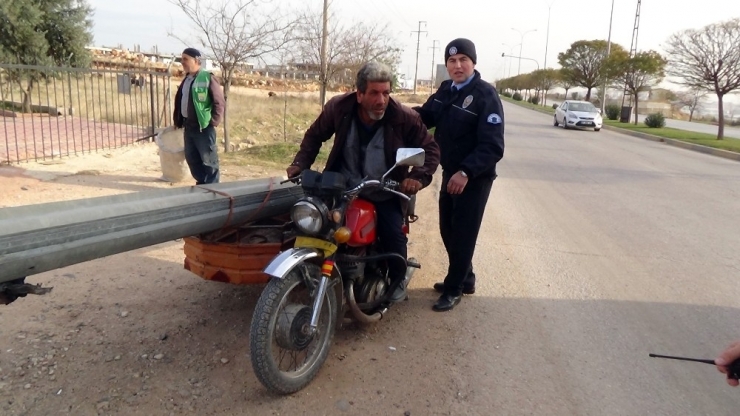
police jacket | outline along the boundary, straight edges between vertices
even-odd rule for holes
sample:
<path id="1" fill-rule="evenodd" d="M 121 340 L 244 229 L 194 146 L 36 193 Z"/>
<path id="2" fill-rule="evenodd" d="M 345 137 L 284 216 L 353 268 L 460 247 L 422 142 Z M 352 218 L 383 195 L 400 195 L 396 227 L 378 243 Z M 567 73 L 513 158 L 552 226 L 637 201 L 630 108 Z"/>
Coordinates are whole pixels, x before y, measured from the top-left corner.
<path id="1" fill-rule="evenodd" d="M 420 181 L 424 188 L 429 185 L 439 163 L 439 147 L 427 130 L 418 115 L 410 108 L 400 103 L 391 97 L 383 119 L 385 156 L 387 167 L 395 164 L 396 150 L 403 147 L 423 148 L 425 152 L 425 161 L 423 166 L 412 168 L 410 172 L 406 169 L 398 168 L 388 176 L 399 182 L 408 177 Z M 342 161 L 342 151 L 347 139 L 353 118 L 358 110 L 356 91 L 333 97 L 327 102 L 319 116 L 305 133 L 299 151 L 291 164 L 307 169 L 313 164 L 323 143 L 334 137 L 334 141 L 326 165 L 326 171 L 339 171 Z"/>
<path id="2" fill-rule="evenodd" d="M 459 91 L 452 92 L 452 80 L 445 80 L 439 88 L 427 101 L 423 106 L 414 108 L 420 115 L 427 128 L 435 128 L 434 137 L 440 147 L 440 162 L 444 171 L 454 173 L 463 170 L 469 178 L 486 177 L 496 177 L 496 164 L 502 159 L 504 152 L 504 115 L 500 98 L 492 85 L 482 80 L 479 72 L 475 71 L 473 79 Z"/>

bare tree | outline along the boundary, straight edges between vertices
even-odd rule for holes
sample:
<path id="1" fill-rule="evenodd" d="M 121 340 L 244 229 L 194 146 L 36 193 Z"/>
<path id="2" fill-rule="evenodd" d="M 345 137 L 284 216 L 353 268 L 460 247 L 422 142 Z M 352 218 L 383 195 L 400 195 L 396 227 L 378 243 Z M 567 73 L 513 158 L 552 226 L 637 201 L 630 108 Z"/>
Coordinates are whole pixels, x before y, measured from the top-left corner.
<path id="1" fill-rule="evenodd" d="M 639 93 L 646 91 L 650 91 L 653 86 L 659 83 L 663 80 L 665 73 L 666 60 L 658 52 L 652 51 L 638 52 L 635 56 L 630 57 L 626 54 L 615 54 L 606 59 L 605 66 L 605 72 L 608 77 L 624 83 L 625 89 L 631 93 L 633 97 L 635 108 L 635 117 L 634 124 L 638 125 L 638 113 Z"/>
<path id="2" fill-rule="evenodd" d="M 277 7 L 267 11 L 266 7 L 269 1 L 261 0 L 221 0 L 217 2 L 198 0 L 170 0 L 171 3 L 179 7 L 193 23 L 199 32 L 197 38 L 200 44 L 209 49 L 220 66 L 226 106 L 223 122 L 224 130 L 224 151 L 229 152 L 229 138 L 227 125 L 228 99 L 230 88 L 236 69 L 249 60 L 258 60 L 264 62 L 265 58 L 280 50 L 291 41 L 297 20 L 282 15 Z M 170 35 L 179 39 L 180 37 L 170 33 Z"/>
<path id="3" fill-rule="evenodd" d="M 389 35 L 390 31 L 388 24 L 382 25 L 369 25 L 362 23 L 358 23 L 352 25 L 342 33 L 339 39 L 346 47 L 346 53 L 341 59 L 341 66 L 355 74 L 365 62 L 372 61 L 380 61 L 396 69 L 400 61 L 401 49 L 397 47 L 398 43 L 393 37 Z"/>
<path id="4" fill-rule="evenodd" d="M 682 31 L 673 35 L 668 39 L 666 51 L 669 56 L 668 74 L 673 76 L 681 78 L 681 83 L 690 87 L 702 88 L 717 95 L 719 122 L 717 139 L 721 140 L 724 136 L 724 96 L 740 87 L 740 19 L 736 18 L 728 21 L 712 24 L 698 30 L 691 29 Z"/>
<path id="5" fill-rule="evenodd" d="M 309 69 L 313 69 L 319 72 L 321 71 L 322 13 L 310 10 L 305 12 L 301 15 L 300 22 L 296 28 L 295 45 L 294 49 L 298 57 Z M 347 48 L 346 43 L 340 41 L 341 35 L 344 31 L 339 19 L 329 18 L 329 22 L 327 41 L 327 67 L 326 80 L 320 79 L 321 83 L 328 83 L 341 69 L 340 63 L 341 57 L 347 54 Z"/>
<path id="6" fill-rule="evenodd" d="M 705 89 L 697 87 L 693 87 L 689 90 L 681 93 L 677 96 L 677 100 L 674 102 L 682 108 L 687 108 L 689 111 L 689 121 L 693 121 L 693 116 L 695 111 L 701 106 L 703 98 L 709 93 Z"/>
<path id="7" fill-rule="evenodd" d="M 352 82 L 355 73 L 361 65 L 368 61 L 375 60 L 388 64 L 395 69 L 400 61 L 400 49 L 396 47 L 398 43 L 389 33 L 388 25 L 372 24 L 361 22 L 350 22 L 343 25 L 340 19 L 329 18 L 329 22 L 327 41 L 327 66 L 326 83 L 332 83 Z M 299 58 L 307 67 L 320 69 L 321 57 L 322 15 L 321 11 L 308 10 L 301 15 L 301 22 L 297 27 L 295 39 L 296 44 L 294 48 Z"/>

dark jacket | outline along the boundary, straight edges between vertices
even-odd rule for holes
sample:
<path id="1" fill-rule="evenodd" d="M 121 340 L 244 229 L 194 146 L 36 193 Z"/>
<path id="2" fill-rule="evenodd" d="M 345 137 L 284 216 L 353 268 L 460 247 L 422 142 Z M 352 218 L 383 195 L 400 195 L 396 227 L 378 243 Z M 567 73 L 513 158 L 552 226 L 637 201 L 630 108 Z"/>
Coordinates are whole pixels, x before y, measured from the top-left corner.
<path id="1" fill-rule="evenodd" d="M 441 165 L 445 171 L 453 173 L 462 170 L 471 178 L 482 177 L 496 177 L 496 164 L 502 159 L 504 152 L 504 117 L 503 108 L 498 94 L 493 86 L 482 80 L 479 73 L 475 71 L 473 80 L 460 91 L 454 93 L 451 89 L 452 81 L 447 79 L 422 107 L 414 107 L 428 128 L 436 127 L 434 137 L 440 147 L 441 155 Z"/>
<path id="2" fill-rule="evenodd" d="M 211 95 L 212 105 L 211 120 L 210 124 L 214 127 L 218 126 L 223 118 L 225 107 L 225 102 L 222 89 L 216 77 L 211 74 L 209 85 L 209 94 Z M 182 91 L 184 80 L 179 86 L 175 96 L 173 120 L 175 127 L 179 128 L 183 128 L 183 118 L 181 112 L 181 105 Z M 188 100 L 187 119 L 187 128 L 200 130 L 191 95 L 191 99 Z M 190 90 L 186 92 L 190 95 Z"/>
<path id="3" fill-rule="evenodd" d="M 415 167 L 408 173 L 408 169 L 398 168 L 388 176 L 397 181 L 401 181 L 407 177 L 420 181 L 425 188 L 430 183 L 439 163 L 440 152 L 438 146 L 427 130 L 416 112 L 391 97 L 383 119 L 385 157 L 387 166 L 394 166 L 397 149 L 404 147 L 424 148 L 425 152 L 425 164 L 420 167 Z M 331 98 L 319 116 L 305 133 L 299 150 L 292 163 L 303 169 L 309 168 L 314 162 L 322 145 L 334 135 L 334 143 L 329 155 L 326 166 L 326 171 L 339 171 L 341 167 L 342 151 L 358 108 L 356 91 Z"/>

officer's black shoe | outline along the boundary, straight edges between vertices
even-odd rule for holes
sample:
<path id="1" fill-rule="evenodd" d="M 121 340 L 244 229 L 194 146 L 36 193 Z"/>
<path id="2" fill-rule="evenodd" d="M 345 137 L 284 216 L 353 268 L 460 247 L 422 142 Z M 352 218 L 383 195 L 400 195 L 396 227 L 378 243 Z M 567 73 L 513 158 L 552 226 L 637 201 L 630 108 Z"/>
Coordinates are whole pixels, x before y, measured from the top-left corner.
<path id="1" fill-rule="evenodd" d="M 455 307 L 461 301 L 462 295 L 458 296 L 454 296 L 446 294 L 443 294 L 433 306 L 432 310 L 439 312 L 449 311 Z"/>
<path id="2" fill-rule="evenodd" d="M 440 293 L 444 293 L 444 283 L 442 282 L 438 282 L 440 283 L 435 283 L 433 287 L 436 292 Z M 475 293 L 475 287 L 470 287 L 464 286 L 462 292 L 462 293 L 467 295 L 471 295 Z"/>

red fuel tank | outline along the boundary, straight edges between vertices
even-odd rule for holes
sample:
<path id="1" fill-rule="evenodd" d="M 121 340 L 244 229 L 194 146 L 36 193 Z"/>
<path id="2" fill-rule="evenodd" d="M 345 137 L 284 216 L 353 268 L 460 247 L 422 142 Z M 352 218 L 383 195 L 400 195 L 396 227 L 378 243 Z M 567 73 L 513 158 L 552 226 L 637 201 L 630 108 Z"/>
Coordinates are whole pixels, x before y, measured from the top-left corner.
<path id="1" fill-rule="evenodd" d="M 360 199 L 355 199 L 347 209 L 345 219 L 345 224 L 351 231 L 351 236 L 347 244 L 354 247 L 369 245 L 375 241 L 376 237 L 376 212 L 373 204 L 367 201 Z"/>

